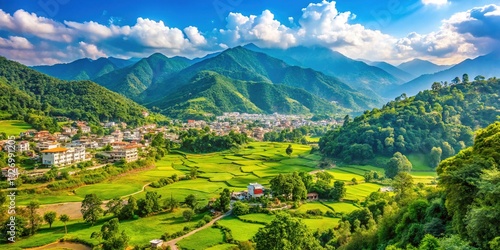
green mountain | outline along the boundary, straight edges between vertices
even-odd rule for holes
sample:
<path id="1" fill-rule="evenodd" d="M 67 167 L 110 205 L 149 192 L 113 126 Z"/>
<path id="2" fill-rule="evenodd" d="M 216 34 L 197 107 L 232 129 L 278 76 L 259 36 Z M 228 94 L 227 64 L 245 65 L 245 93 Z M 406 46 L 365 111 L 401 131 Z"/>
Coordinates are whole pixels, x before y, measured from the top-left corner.
<path id="1" fill-rule="evenodd" d="M 98 77 L 113 71 L 127 64 L 126 60 L 114 58 L 111 59 L 107 58 L 101 58 L 94 60 L 87 58 L 83 58 L 70 63 L 50 65 L 39 66 L 35 66 L 31 67 L 33 69 L 43 73 L 60 79 L 67 80 L 91 80 Z"/>
<path id="2" fill-rule="evenodd" d="M 65 81 L 54 78 L 38 72 L 24 65 L 8 60 L 4 57 L 0 57 L 0 88 L 5 91 L 0 95 L 2 100 L 8 100 L 8 103 L 2 103 L 3 118 L 14 118 L 18 119 L 32 115 L 47 116 L 62 116 L 94 122 L 111 120 L 118 121 L 122 121 L 133 124 L 139 123 L 143 121 L 142 112 L 147 109 L 130 100 L 90 81 Z"/>
<path id="3" fill-rule="evenodd" d="M 338 52 L 322 47 L 307 47 L 301 46 L 285 49 L 266 49 L 257 47 L 253 44 L 249 44 L 244 47 L 254 51 L 265 53 L 269 55 L 280 59 L 291 65 L 310 68 L 331 76 L 334 76 L 356 89 L 368 94 L 374 94 L 372 93 L 382 94 L 382 90 L 396 84 L 400 84 L 405 81 L 400 79 L 377 67 L 369 65 L 364 62 L 351 59 Z"/>
<path id="4" fill-rule="evenodd" d="M 133 65 L 128 67 L 116 70 L 94 79 L 95 82 L 113 91 L 121 94 L 135 100 L 139 100 L 139 95 L 144 91 L 152 84 L 164 80 L 183 69 L 189 66 L 191 63 L 189 59 L 181 57 L 177 57 L 169 58 L 159 53 L 155 53 L 149 57 L 142 59 Z"/>
<path id="5" fill-rule="evenodd" d="M 326 113 L 334 113 L 340 110 L 337 106 L 302 89 L 280 84 L 272 84 L 268 82 L 244 81 L 231 79 L 212 71 L 202 71 L 195 75 L 188 84 L 181 87 L 161 100 L 150 104 L 151 107 L 163 107 L 162 113 L 168 116 L 185 119 L 190 119 L 201 118 L 208 114 L 214 114 L 219 115 L 225 112 L 268 113 L 297 114 Z"/>
<path id="6" fill-rule="evenodd" d="M 199 62 L 181 71 L 165 81 L 152 84 L 143 94 L 144 100 L 152 100 L 156 103 L 169 103 L 167 102 L 156 102 L 163 98 L 167 98 L 178 89 L 189 84 L 198 73 L 204 71 L 212 71 L 231 79 L 243 81 L 260 82 L 265 82 L 277 85 L 285 85 L 290 87 L 299 88 L 328 101 L 338 104 L 338 106 L 354 111 L 359 111 L 376 106 L 380 101 L 364 95 L 351 88 L 337 79 L 311 69 L 306 69 L 295 66 L 291 66 L 280 60 L 269 56 L 263 53 L 256 52 L 240 47 L 236 47 L 227 50 L 214 57 Z"/>
<path id="7" fill-rule="evenodd" d="M 413 59 L 413 60 L 406 62 L 402 63 L 396 67 L 411 74 L 415 76 L 420 76 L 426 74 L 431 74 L 448 69 L 449 68 L 453 66 L 451 65 L 437 65 L 429 61 L 418 59 Z"/>
<path id="8" fill-rule="evenodd" d="M 492 77 L 488 80 L 482 80 L 445 87 L 440 86 L 431 91 L 424 91 L 413 97 L 407 98 L 403 95 L 394 101 L 388 103 L 381 109 L 373 109 L 356 118 L 352 122 L 346 123 L 337 131 L 331 131 L 319 141 L 321 149 L 327 156 L 341 158 L 346 161 L 356 160 L 351 156 L 356 155 L 356 159 L 370 159 L 378 155 L 390 156 L 399 151 L 404 154 L 419 153 L 430 155 L 431 151 L 442 151 L 440 157 L 445 158 L 472 144 L 474 136 L 473 131 L 482 128 L 499 119 L 500 111 L 500 100 L 497 95 L 500 88 L 500 80 Z M 357 152 L 363 152 L 363 157 L 358 157 Z"/>

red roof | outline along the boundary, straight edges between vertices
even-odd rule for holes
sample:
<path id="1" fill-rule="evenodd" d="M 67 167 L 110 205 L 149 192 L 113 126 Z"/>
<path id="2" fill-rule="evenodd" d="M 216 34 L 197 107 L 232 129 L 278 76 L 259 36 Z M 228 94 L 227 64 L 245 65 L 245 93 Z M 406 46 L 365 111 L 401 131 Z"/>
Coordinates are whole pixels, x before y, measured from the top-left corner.
<path id="1" fill-rule="evenodd" d="M 263 190 L 261 189 L 255 189 L 254 192 L 254 194 L 262 194 L 263 192 Z"/>

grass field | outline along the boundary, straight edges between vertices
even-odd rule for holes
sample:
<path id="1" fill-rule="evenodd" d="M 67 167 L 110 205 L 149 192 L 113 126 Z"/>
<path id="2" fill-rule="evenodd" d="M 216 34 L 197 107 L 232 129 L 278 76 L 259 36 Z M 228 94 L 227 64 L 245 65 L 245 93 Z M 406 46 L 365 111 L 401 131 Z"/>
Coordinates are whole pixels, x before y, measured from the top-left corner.
<path id="1" fill-rule="evenodd" d="M 242 241 L 250 240 L 257 232 L 259 228 L 264 227 L 264 225 L 253 223 L 247 223 L 242 221 L 235 217 L 227 217 L 217 222 L 221 225 L 229 228 L 232 232 L 232 234 L 235 240 Z"/>
<path id="2" fill-rule="evenodd" d="M 302 219 L 302 221 L 310 230 L 315 231 L 319 229 L 320 230 L 325 230 L 329 228 L 332 228 L 336 226 L 340 220 L 339 218 L 322 217 L 320 218 Z"/>
<path id="3" fill-rule="evenodd" d="M 177 245 L 183 249 L 196 250 L 203 250 L 216 245 L 223 243 L 223 235 L 220 229 L 212 228 L 207 228 L 200 231 L 178 242 Z"/>
<path id="4" fill-rule="evenodd" d="M 19 120 L 0 120 L 0 132 L 5 132 L 8 136 L 13 135 L 14 135 L 18 136 L 20 133 L 32 128 L 29 124 L 23 121 Z"/>
<path id="5" fill-rule="evenodd" d="M 371 183 L 361 183 L 363 184 L 353 185 L 347 185 L 346 188 L 347 190 L 346 199 L 354 200 L 359 199 L 357 200 L 362 200 L 370 194 L 370 193 L 375 192 L 379 190 L 381 186 L 377 184 Z"/>
<path id="6" fill-rule="evenodd" d="M 230 244 L 224 243 L 226 244 L 221 244 L 210 247 L 205 250 L 227 250 L 232 248 L 233 247 L 238 246 L 234 244 Z"/>
<path id="7" fill-rule="evenodd" d="M 299 207 L 296 211 L 303 212 L 303 213 L 307 212 L 307 210 L 319 209 L 320 210 L 324 213 L 328 211 L 333 211 L 330 208 L 318 202 L 310 202 L 305 204 L 304 204 Z"/>

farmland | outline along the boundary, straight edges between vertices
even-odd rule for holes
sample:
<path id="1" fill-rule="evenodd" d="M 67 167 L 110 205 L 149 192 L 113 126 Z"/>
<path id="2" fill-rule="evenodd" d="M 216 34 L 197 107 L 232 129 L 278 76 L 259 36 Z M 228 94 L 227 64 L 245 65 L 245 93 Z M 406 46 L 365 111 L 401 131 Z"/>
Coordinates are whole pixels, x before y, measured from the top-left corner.
<path id="1" fill-rule="evenodd" d="M 20 133 L 32 128 L 29 124 L 23 121 L 17 120 L 1 120 L 0 123 L 0 130 L 1 132 L 5 132 L 8 136 L 17 135 Z"/>
<path id="2" fill-rule="evenodd" d="M 43 204 L 61 203 L 61 211 L 64 211 L 64 202 L 79 202 L 88 194 L 94 193 L 103 200 L 126 196 L 132 194 L 138 199 L 146 197 L 143 191 L 155 191 L 161 196 L 160 205 L 167 198 L 171 197 L 182 202 L 187 195 L 193 194 L 200 204 L 207 204 L 210 199 L 217 197 L 224 188 L 228 188 L 232 191 L 246 190 L 247 185 L 252 182 L 257 182 L 267 187 L 274 176 L 296 171 L 309 172 L 317 171 L 322 156 L 310 153 L 311 147 L 307 145 L 293 144 L 293 153 L 289 157 L 285 152 L 288 143 L 253 142 L 238 150 L 204 154 L 170 154 L 157 161 L 154 168 L 121 175 L 96 184 L 82 186 L 73 190 L 51 191 L 42 187 L 34 194 L 23 194 L 18 197 L 19 204 L 26 204 L 33 199 Z M 165 232 L 173 233 L 195 225 L 201 220 L 202 215 L 198 215 L 189 222 L 185 222 L 182 216 L 183 207 L 171 213 L 162 213 L 140 219 L 120 222 L 121 226 L 130 237 L 130 245 L 143 244 L 154 238 L 158 238 Z M 61 222 L 56 221 L 50 230 L 47 225 L 43 225 L 39 233 L 34 236 L 11 245 L 14 249 L 44 245 L 62 238 L 77 238 L 96 243 L 95 239 L 90 240 L 90 234 L 95 231 L 99 231 L 104 219 L 93 226 L 84 223 L 81 217 L 73 218 L 68 224 L 68 235 L 64 236 L 64 228 Z M 363 174 L 367 171 L 373 170 L 383 174 L 385 169 L 375 166 L 347 165 L 326 169 L 335 179 L 346 182 L 347 195 L 345 199 L 349 201 L 361 201 L 372 192 L 378 191 L 382 185 L 372 183 L 364 183 Z M 273 219 L 275 215 L 261 214 L 247 214 L 239 217 L 226 217 L 217 223 L 230 229 L 235 240 L 242 241 L 251 239 L 260 228 Z M 207 228 L 179 242 L 180 246 L 189 249 L 224 249 L 232 245 L 223 243 L 222 230 L 214 228 Z M 309 210 L 318 209 L 324 213 L 328 211 L 348 213 L 358 208 L 353 202 L 343 202 L 324 201 L 306 203 L 297 208 L 297 212 L 305 213 Z M 316 215 L 316 217 L 301 219 L 312 231 L 334 227 L 340 219 Z M 190 180 L 183 180 L 157 188 L 150 187 L 148 184 L 173 175 L 181 178 L 187 175 L 195 167 L 197 171 L 197 178 Z M 418 167 L 414 174 L 415 182 L 429 183 L 435 176 L 428 168 Z M 357 180 L 357 184 L 352 182 L 353 177 Z M 142 234 L 137 234 L 139 229 Z"/>

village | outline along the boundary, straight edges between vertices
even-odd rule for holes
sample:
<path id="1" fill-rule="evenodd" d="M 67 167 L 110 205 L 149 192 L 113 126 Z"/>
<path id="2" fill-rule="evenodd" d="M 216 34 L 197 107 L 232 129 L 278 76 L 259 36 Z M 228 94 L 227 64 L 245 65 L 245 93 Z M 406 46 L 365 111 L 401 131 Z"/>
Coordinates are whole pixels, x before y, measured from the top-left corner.
<path id="1" fill-rule="evenodd" d="M 34 129 L 29 129 L 15 136 L 15 152 L 22 160 L 17 162 L 17 173 L 33 176 L 41 175 L 52 167 L 64 167 L 86 162 L 92 167 L 121 161 L 126 163 L 135 161 L 140 158 L 141 153 L 147 153 L 151 140 L 147 135 L 163 133 L 164 138 L 179 144 L 179 132 L 191 129 L 208 129 L 217 136 L 227 135 L 232 131 L 236 133 L 243 133 L 257 141 L 262 141 L 265 134 L 272 131 L 293 130 L 305 126 L 335 126 L 340 123 L 335 120 L 312 121 L 305 116 L 273 114 L 269 115 L 261 114 L 251 114 L 232 112 L 217 117 L 212 123 L 201 120 L 188 120 L 184 122 L 174 120 L 172 126 L 158 126 L 154 123 L 131 128 L 125 122 L 111 122 L 101 123 L 100 128 L 109 133 L 98 135 L 86 121 L 67 121 L 59 132 L 50 133 L 46 130 L 38 131 Z M 6 144 L 8 140 L 1 140 L 0 149 L 7 151 Z M 2 168 L 2 177 L 7 177 L 9 168 Z"/>

